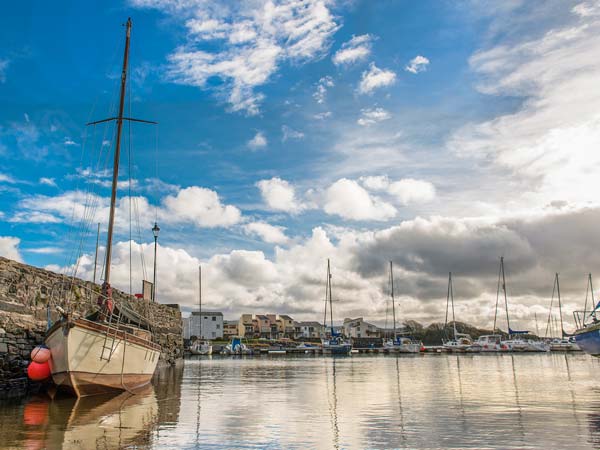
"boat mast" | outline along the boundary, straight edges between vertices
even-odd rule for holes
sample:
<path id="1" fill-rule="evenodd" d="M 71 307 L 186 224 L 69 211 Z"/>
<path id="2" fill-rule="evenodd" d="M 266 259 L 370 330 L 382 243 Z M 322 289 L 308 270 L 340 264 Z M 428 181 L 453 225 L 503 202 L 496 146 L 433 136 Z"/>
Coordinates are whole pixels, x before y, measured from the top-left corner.
<path id="1" fill-rule="evenodd" d="M 563 322 L 562 311 L 562 307 L 560 293 L 559 279 L 559 275 L 560 274 L 556 273 L 556 281 L 557 289 L 558 301 L 559 311 L 560 323 L 561 331 L 560 338 L 562 339 L 565 335 Z"/>
<path id="2" fill-rule="evenodd" d="M 508 332 L 510 337 L 510 331 L 511 331 L 510 327 L 509 316 L 507 299 L 506 284 L 505 278 L 504 259 L 502 255 L 501 260 L 501 264 L 502 282 L 503 294 L 504 292 L 505 306 L 506 313 Z"/>
<path id="3" fill-rule="evenodd" d="M 333 315 L 332 312 L 332 299 L 331 280 L 332 276 L 330 270 L 330 262 L 328 258 L 328 287 L 329 297 L 330 309 L 329 307 L 330 313 L 331 333 L 332 338 L 334 335 Z"/>
<path id="4" fill-rule="evenodd" d="M 330 279 L 329 272 L 329 260 L 328 258 L 327 273 L 325 299 L 324 315 L 323 326 L 323 330 L 324 334 L 327 327 L 327 307 L 328 303 L 329 287 L 329 277 Z"/>
<path id="5" fill-rule="evenodd" d="M 454 333 L 454 340 L 456 341 L 457 337 L 457 333 L 455 317 L 454 302 L 453 297 L 453 293 L 452 276 L 450 271 L 449 274 L 449 292 L 452 310 L 453 329 Z"/>
<path id="6" fill-rule="evenodd" d="M 200 332 L 198 338 L 198 339 L 202 339 L 202 266 L 198 266 L 198 316 L 200 320 Z"/>
<path id="7" fill-rule="evenodd" d="M 120 98 L 118 118 L 116 118 L 117 124 L 116 144 L 114 157 L 111 198 L 106 251 L 105 274 L 105 278 L 103 286 L 104 295 L 107 296 L 110 285 L 110 277 L 114 220 L 119 169 L 121 138 L 123 119 L 124 104 L 126 89 L 127 70 L 128 66 L 130 38 L 132 22 L 129 17 L 126 24 L 126 37 L 123 64 L 121 77 Z"/>
<path id="8" fill-rule="evenodd" d="M 396 330 L 396 318 L 395 309 L 394 288 L 393 268 L 393 264 L 391 260 L 390 263 L 390 269 L 391 291 L 391 300 L 392 304 L 393 322 L 393 338 L 395 342 L 397 337 Z"/>
<path id="9" fill-rule="evenodd" d="M 494 322 L 493 331 L 495 334 L 496 330 L 497 318 L 498 308 L 499 298 L 500 286 L 500 282 L 502 270 L 502 262 L 501 263 L 499 270 L 498 279 L 497 291 L 497 295 L 495 309 Z M 502 261 L 502 257 L 501 260 Z"/>

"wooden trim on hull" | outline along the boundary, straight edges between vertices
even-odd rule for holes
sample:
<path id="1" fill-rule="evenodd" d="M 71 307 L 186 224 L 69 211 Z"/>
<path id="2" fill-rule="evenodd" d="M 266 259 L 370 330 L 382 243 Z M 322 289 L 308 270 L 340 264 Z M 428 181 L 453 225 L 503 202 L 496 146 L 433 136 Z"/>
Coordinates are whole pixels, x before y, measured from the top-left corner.
<path id="1" fill-rule="evenodd" d="M 141 390 L 149 384 L 153 374 L 100 374 L 85 372 L 62 372 L 52 375 L 55 380 L 63 380 L 57 384 L 60 389 L 79 397 L 103 394 L 116 393 L 124 391 L 129 391 L 136 392 Z"/>

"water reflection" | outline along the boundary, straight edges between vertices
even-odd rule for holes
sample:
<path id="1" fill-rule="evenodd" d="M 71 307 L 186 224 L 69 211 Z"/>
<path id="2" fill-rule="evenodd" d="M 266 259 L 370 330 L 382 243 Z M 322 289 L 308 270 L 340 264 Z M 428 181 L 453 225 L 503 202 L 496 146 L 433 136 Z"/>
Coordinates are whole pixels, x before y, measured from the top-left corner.
<path id="1" fill-rule="evenodd" d="M 93 397 L 81 399 L 34 397 L 25 402 L 0 404 L 0 448 L 70 448 L 85 449 L 130 447 L 163 449 L 224 448 L 323 448 L 499 448 L 600 448 L 600 382 L 593 376 L 599 369 L 599 362 L 584 355 L 447 355 L 407 357 L 366 355 L 341 358 L 302 357 L 294 358 L 210 358 L 187 360 L 185 367 L 158 372 L 151 388 L 140 395 L 123 394 L 116 397 Z"/>

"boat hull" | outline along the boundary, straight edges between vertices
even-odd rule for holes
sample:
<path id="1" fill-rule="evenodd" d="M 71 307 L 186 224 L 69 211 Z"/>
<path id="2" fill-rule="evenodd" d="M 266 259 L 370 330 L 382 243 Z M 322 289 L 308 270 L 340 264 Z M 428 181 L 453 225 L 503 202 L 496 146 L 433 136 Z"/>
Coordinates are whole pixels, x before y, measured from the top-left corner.
<path id="1" fill-rule="evenodd" d="M 330 345 L 328 346 L 323 346 L 323 350 L 324 354 L 335 355 L 347 355 L 351 353 L 352 347 L 351 345 Z"/>
<path id="2" fill-rule="evenodd" d="M 50 367 L 54 383 L 61 389 L 80 397 L 84 396 L 123 391 L 136 391 L 147 385 L 150 381 L 157 365 L 161 348 L 147 340 L 126 332 L 120 331 L 115 334 L 114 330 L 103 324 L 82 319 L 78 319 L 72 322 L 59 324 L 50 330 L 46 338 L 46 344 L 51 351 Z"/>
<path id="3" fill-rule="evenodd" d="M 596 357 L 600 356 L 600 327 L 599 328 L 596 324 L 588 329 L 585 328 L 577 331 L 575 335 L 575 339 L 578 346 L 582 351 Z"/>

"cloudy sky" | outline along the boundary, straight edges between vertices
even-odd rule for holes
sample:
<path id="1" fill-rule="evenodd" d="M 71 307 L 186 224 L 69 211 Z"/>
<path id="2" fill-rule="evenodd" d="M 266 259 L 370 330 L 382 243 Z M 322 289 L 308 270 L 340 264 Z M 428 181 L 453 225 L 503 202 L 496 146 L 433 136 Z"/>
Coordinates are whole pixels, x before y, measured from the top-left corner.
<path id="1" fill-rule="evenodd" d="M 160 224 L 157 293 L 159 301 L 180 303 L 187 312 L 196 304 L 198 264 L 203 264 L 203 303 L 233 319 L 243 312 L 277 312 L 308 320 L 322 319 L 326 260 L 331 258 L 335 317 L 361 316 L 383 325 L 388 307 L 388 260 L 395 262 L 395 283 L 402 318 L 428 322 L 444 320 L 447 274 L 453 272 L 457 319 L 488 327 L 493 320 L 499 257 L 505 256 L 510 314 L 515 328 L 533 327 L 536 313 L 542 333 L 545 328 L 555 272 L 559 272 L 567 319 L 584 303 L 587 274 L 600 265 L 600 59 L 600 5 L 594 1 L 392 1 L 308 0 L 224 2 L 197 0 L 128 0 L 107 8 L 102 2 L 12 2 L 0 22 L 0 255 L 54 270 L 73 270 L 81 277 L 92 278 L 96 224 L 100 221 L 105 240 L 114 126 L 85 127 L 86 122 L 115 115 L 126 17 L 133 17 L 130 81 L 125 114 L 159 122 L 158 126 L 136 124 L 125 128 L 112 283 L 128 291 L 131 259 L 134 291 L 139 291 L 140 278 L 152 279 L 152 223 Z"/>

